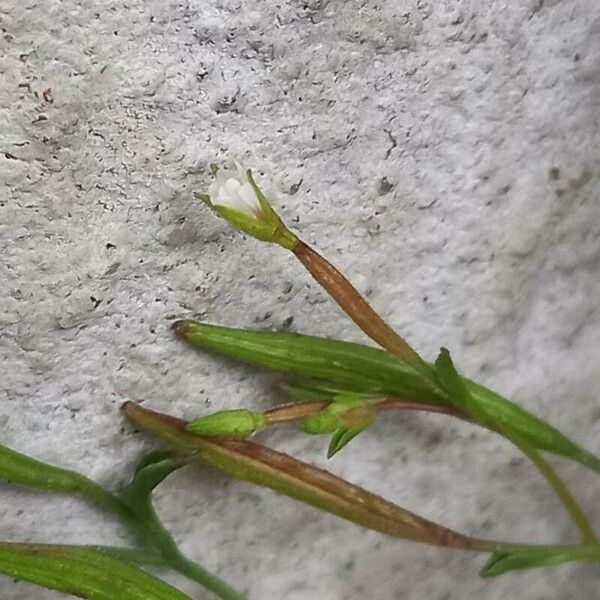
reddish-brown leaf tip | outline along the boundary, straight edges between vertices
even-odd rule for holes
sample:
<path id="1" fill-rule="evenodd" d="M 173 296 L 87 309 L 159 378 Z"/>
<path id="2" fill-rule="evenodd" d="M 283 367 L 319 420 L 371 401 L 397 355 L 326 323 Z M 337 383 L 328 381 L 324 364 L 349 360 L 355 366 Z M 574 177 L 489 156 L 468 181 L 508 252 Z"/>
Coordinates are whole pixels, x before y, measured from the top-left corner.
<path id="1" fill-rule="evenodd" d="M 125 401 L 127 402 L 122 403 L 120 409 L 126 416 L 130 410 L 132 404 L 134 404 L 134 403 L 130 401 Z"/>
<path id="2" fill-rule="evenodd" d="M 177 337 L 181 339 L 187 339 L 190 331 L 190 326 L 193 321 L 185 320 L 181 320 L 174 322 L 171 328 L 175 335 Z"/>

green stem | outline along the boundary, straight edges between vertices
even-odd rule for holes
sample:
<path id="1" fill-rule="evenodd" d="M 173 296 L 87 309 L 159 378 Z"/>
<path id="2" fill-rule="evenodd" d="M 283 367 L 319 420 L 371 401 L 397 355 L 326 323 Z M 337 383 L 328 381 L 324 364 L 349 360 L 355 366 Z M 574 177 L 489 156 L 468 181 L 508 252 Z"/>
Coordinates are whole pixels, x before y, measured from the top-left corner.
<path id="1" fill-rule="evenodd" d="M 231 587 L 223 581 L 187 558 L 182 554 L 170 534 L 159 520 L 149 499 L 144 505 L 139 507 L 139 532 L 146 539 L 151 539 L 153 544 L 158 548 L 166 564 L 175 570 L 219 596 L 223 600 L 246 600 L 245 596 Z"/>
<path id="2" fill-rule="evenodd" d="M 82 475 L 79 489 L 80 494 L 99 507 L 114 514 L 131 528 L 144 546 L 157 548 L 168 566 L 213 592 L 223 600 L 245 600 L 245 596 L 235 590 L 217 577 L 186 558 L 179 550 L 170 534 L 162 525 L 156 516 L 151 506 L 149 512 L 138 516 L 128 505 L 115 495 Z"/>
<path id="3" fill-rule="evenodd" d="M 139 521 L 135 515 L 125 503 L 115 495 L 105 489 L 88 478 L 81 476 L 80 485 L 78 489 L 79 494 L 100 508 L 115 515 L 116 516 L 139 534 Z"/>
<path id="4" fill-rule="evenodd" d="M 584 450 L 582 450 L 578 456 L 578 460 L 582 465 L 586 466 L 600 475 L 600 458 L 599 458 Z"/>
<path id="5" fill-rule="evenodd" d="M 550 465 L 537 450 L 519 440 L 513 438 L 511 441 L 530 459 L 557 494 L 558 497 L 570 515 L 573 521 L 580 531 L 583 543 L 588 545 L 593 544 L 597 545 L 599 541 L 591 525 L 574 497 Z"/>
<path id="6" fill-rule="evenodd" d="M 213 592 L 223 600 L 247 600 L 246 596 L 235 590 L 220 579 L 209 572 L 203 569 L 197 564 L 188 559 L 176 549 L 173 555 L 166 557 L 171 567 L 187 577 Z"/>

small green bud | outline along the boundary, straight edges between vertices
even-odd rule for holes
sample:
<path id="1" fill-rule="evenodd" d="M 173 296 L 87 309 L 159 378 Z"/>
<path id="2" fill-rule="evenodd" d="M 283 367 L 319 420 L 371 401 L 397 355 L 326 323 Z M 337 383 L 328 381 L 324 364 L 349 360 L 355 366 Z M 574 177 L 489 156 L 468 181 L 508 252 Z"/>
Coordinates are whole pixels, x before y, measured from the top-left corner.
<path id="1" fill-rule="evenodd" d="M 344 428 L 357 426 L 361 426 L 365 427 L 372 423 L 374 416 L 373 410 L 365 401 L 356 397 L 345 396 L 343 401 L 337 401 L 333 402 L 320 412 L 307 418 L 302 421 L 302 428 L 305 433 L 314 434 L 320 434 L 333 433 L 341 427 Z"/>
<path id="2" fill-rule="evenodd" d="M 245 409 L 230 410 L 222 411 L 202 417 L 189 423 L 186 429 L 190 432 L 198 435 L 209 436 L 238 437 L 246 437 L 254 433 L 267 425 L 267 417 L 262 413 L 252 411 Z"/>
<path id="3" fill-rule="evenodd" d="M 224 168 L 220 169 L 215 165 L 211 165 L 210 169 L 216 180 L 210 185 L 206 194 L 199 193 L 195 195 L 206 204 L 219 216 L 226 220 L 235 228 L 259 240 L 276 243 L 290 250 L 297 245 L 298 239 L 285 225 L 255 182 L 250 170 L 244 171 L 239 164 L 236 171 Z"/>
<path id="4" fill-rule="evenodd" d="M 332 433 L 338 429 L 339 425 L 339 416 L 326 409 L 319 413 L 310 416 L 303 420 L 301 425 L 304 432 L 310 434 L 323 434 Z"/>

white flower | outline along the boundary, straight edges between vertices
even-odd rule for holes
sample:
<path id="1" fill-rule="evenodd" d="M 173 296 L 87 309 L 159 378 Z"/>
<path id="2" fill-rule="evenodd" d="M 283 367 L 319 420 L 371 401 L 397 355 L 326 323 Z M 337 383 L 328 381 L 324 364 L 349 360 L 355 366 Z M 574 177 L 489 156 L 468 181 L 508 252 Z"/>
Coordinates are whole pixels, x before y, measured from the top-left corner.
<path id="1" fill-rule="evenodd" d="M 253 218 L 257 218 L 261 211 L 261 206 L 256 193 L 251 184 L 246 173 L 239 164 L 236 164 L 237 172 L 227 169 L 220 169 L 217 174 L 216 180 L 208 187 L 208 194 L 213 205 L 235 210 Z"/>
<path id="2" fill-rule="evenodd" d="M 250 170 L 244 171 L 240 164 L 236 162 L 235 169 L 221 168 L 211 164 L 211 171 L 216 180 L 208 186 L 207 193 L 196 193 L 197 197 L 210 207 L 217 215 L 229 222 L 231 226 L 259 240 L 276 243 L 290 250 L 296 247 L 298 239 L 285 225 L 255 182 Z"/>

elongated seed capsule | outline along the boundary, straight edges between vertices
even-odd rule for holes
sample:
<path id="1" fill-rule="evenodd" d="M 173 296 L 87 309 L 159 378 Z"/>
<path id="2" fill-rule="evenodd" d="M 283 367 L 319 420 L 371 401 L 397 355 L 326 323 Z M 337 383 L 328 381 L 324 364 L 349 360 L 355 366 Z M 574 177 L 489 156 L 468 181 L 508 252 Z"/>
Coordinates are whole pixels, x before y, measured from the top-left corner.
<path id="1" fill-rule="evenodd" d="M 342 386 L 349 391 L 379 394 L 397 395 L 415 400 L 447 402 L 432 383 L 415 368 L 387 352 L 375 348 L 347 342 L 291 333 L 279 333 L 228 328 L 188 320 L 175 322 L 173 329 L 177 336 L 198 347 L 210 349 L 231 357 L 263 367 L 321 380 Z"/>

